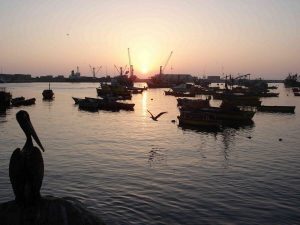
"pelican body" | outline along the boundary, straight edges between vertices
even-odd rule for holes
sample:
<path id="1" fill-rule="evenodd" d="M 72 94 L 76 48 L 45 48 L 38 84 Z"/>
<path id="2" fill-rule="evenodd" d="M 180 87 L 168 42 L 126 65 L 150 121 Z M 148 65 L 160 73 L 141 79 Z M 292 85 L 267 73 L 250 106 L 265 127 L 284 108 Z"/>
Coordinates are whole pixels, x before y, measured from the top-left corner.
<path id="1" fill-rule="evenodd" d="M 44 149 L 31 123 L 29 115 L 26 111 L 21 110 L 16 114 L 16 118 L 20 126 L 25 134 L 27 139 L 25 144 L 22 149 L 18 148 L 14 151 L 11 157 L 9 167 L 9 175 L 13 190 L 14 191 L 15 199 L 18 203 L 23 203 L 26 205 L 31 204 L 36 202 L 41 199 L 40 190 L 44 174 L 44 164 L 42 156 L 40 149 L 34 146 L 32 140 L 32 136 L 43 152 Z"/>

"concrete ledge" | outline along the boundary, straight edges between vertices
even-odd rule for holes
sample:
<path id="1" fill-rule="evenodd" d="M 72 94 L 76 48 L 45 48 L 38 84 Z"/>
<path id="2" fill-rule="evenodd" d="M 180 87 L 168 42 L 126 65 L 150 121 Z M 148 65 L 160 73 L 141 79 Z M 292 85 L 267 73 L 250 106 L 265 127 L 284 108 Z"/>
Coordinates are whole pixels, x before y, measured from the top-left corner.
<path id="1" fill-rule="evenodd" d="M 49 196 L 45 196 L 36 205 L 28 207 L 23 206 L 18 204 L 14 201 L 11 201 L 0 204 L 0 224 L 3 225 L 100 225 L 105 224 L 101 219 L 92 213 L 79 201 L 74 198 L 68 197 L 61 198 Z"/>

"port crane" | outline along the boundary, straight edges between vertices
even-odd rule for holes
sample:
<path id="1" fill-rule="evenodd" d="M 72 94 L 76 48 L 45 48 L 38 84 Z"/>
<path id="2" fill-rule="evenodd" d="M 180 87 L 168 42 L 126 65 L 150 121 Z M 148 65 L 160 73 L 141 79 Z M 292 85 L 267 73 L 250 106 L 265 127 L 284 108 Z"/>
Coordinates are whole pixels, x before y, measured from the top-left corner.
<path id="1" fill-rule="evenodd" d="M 97 73 L 101 70 L 102 66 L 100 66 L 97 68 L 97 72 L 96 69 L 96 68 L 91 66 L 90 64 L 89 66 L 90 68 L 94 78 L 96 77 Z"/>
<path id="2" fill-rule="evenodd" d="M 134 73 L 133 64 L 132 66 L 131 59 L 130 50 L 128 47 L 128 52 L 129 66 L 129 73 L 130 77 L 132 77 Z"/>
<path id="3" fill-rule="evenodd" d="M 126 70 L 127 66 L 126 64 L 123 70 L 123 67 L 119 67 L 119 68 L 114 64 L 115 69 L 116 69 L 120 76 L 121 75 L 122 76 L 123 75 L 123 71 L 126 71 L 125 74 L 126 75 L 127 75 L 129 71 L 127 71 Z"/>
<path id="4" fill-rule="evenodd" d="M 171 51 L 171 52 L 165 63 L 164 67 L 160 66 L 160 74 L 163 74 L 165 69 L 167 66 L 170 60 L 173 53 L 173 51 Z"/>

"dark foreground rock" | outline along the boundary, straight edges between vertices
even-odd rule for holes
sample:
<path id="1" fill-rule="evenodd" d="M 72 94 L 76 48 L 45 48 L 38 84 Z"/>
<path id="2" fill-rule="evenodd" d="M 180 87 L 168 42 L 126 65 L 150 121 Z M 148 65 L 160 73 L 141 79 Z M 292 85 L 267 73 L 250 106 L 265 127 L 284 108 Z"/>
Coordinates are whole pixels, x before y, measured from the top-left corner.
<path id="1" fill-rule="evenodd" d="M 26 207 L 19 205 L 14 201 L 11 201 L 0 204 L 0 224 L 3 225 L 101 225 L 105 223 L 102 220 L 89 211 L 81 202 L 73 198 L 68 197 L 60 198 L 50 196 L 46 196 L 41 199 L 41 201 L 34 206 Z"/>

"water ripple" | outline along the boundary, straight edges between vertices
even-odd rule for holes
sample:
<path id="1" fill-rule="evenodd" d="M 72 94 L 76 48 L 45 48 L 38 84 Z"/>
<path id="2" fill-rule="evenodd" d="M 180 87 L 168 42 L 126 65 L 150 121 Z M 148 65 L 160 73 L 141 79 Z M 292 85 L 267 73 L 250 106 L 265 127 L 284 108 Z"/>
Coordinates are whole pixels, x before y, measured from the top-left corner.
<path id="1" fill-rule="evenodd" d="M 296 104 L 296 113 L 292 115 L 257 113 L 254 118 L 254 124 L 237 128 L 227 127 L 217 132 L 202 131 L 182 128 L 171 122 L 179 114 L 175 98 L 164 96 L 161 89 L 149 90 L 141 95 L 135 95 L 132 100 L 135 104 L 135 111 L 114 113 L 102 111 L 91 113 L 78 110 L 71 97 L 95 97 L 97 84 L 71 84 L 61 83 L 53 84 L 56 97 L 51 103 L 42 101 L 41 91 L 45 88 L 44 82 L 35 84 L 7 84 L 15 96 L 37 97 L 37 104 L 33 107 L 23 108 L 29 112 L 34 126 L 46 150 L 43 154 L 45 165 L 45 175 L 42 190 L 42 195 L 68 196 L 77 198 L 87 205 L 89 209 L 100 215 L 107 224 L 295 224 L 299 223 L 300 188 L 299 167 L 300 154 L 299 149 L 300 106 L 296 99 L 291 96 L 282 95 L 274 100 L 263 99 L 264 104 Z M 25 137 L 15 119 L 15 113 L 22 108 L 10 108 L 0 119 L 0 198 L 1 202 L 13 199 L 13 194 L 8 176 L 8 168 L 10 156 L 13 150 L 24 145 Z M 155 122 L 148 117 L 147 109 L 155 113 L 168 109 L 168 113 Z M 286 91 L 281 87 L 280 91 Z"/>

